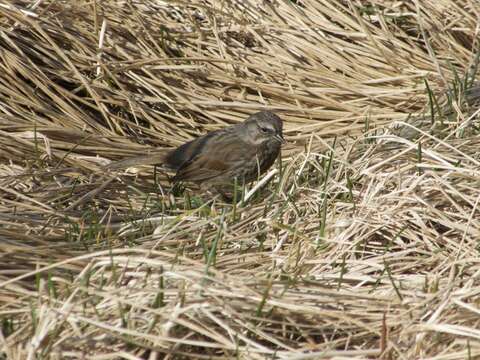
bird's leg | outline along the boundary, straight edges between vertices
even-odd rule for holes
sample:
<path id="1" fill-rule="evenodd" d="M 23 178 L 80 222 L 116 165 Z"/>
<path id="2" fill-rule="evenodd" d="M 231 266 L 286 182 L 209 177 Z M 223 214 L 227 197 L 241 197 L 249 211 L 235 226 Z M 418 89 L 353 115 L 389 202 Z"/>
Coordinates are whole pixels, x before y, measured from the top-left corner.
<path id="1" fill-rule="evenodd" d="M 230 203 L 237 202 L 242 199 L 242 191 L 243 187 L 239 189 L 239 183 L 237 178 L 236 177 L 233 183 L 228 183 L 214 186 L 215 190 L 222 196 L 223 200 Z"/>
<path id="2" fill-rule="evenodd" d="M 232 194 L 227 193 L 225 190 L 220 187 L 215 187 L 215 189 L 222 197 L 222 198 L 225 202 L 232 203 L 233 203 L 234 199 L 234 195 L 233 197 Z"/>

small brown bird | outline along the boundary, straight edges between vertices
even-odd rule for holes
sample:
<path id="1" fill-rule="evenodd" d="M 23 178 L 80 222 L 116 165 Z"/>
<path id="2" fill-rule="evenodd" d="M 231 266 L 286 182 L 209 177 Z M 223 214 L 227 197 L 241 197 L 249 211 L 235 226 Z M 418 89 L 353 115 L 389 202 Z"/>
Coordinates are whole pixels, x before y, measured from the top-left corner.
<path id="1" fill-rule="evenodd" d="M 236 178 L 238 184 L 247 183 L 258 179 L 260 175 L 270 168 L 280 153 L 281 144 L 285 142 L 282 133 L 282 120 L 275 114 L 269 111 L 261 111 L 252 115 L 242 123 L 211 132 L 184 144 L 170 152 L 160 161 L 168 168 L 176 172 L 173 178 L 174 182 L 184 181 L 208 185 L 216 188 L 224 194 L 225 186 L 231 186 Z M 110 168 L 116 168 L 147 163 L 140 160 L 129 159 L 120 162 L 111 164 Z"/>

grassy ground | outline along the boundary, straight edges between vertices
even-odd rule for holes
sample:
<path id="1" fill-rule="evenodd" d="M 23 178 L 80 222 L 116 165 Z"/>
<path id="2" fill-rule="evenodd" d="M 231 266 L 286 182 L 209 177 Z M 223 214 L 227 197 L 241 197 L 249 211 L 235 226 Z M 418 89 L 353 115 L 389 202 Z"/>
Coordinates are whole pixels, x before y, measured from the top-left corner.
<path id="1" fill-rule="evenodd" d="M 0 1 L 0 359 L 226 359 L 480 359 L 480 139 L 477 77 L 480 4 L 470 0 L 382 1 L 112 1 Z M 102 169 L 107 163 L 132 156 L 164 151 L 205 132 L 241 121 L 249 114 L 263 108 L 274 110 L 284 119 L 287 140 L 282 159 L 244 201 L 226 205 L 217 196 L 188 189 L 171 189 L 164 173 L 151 165 L 108 174 Z"/>

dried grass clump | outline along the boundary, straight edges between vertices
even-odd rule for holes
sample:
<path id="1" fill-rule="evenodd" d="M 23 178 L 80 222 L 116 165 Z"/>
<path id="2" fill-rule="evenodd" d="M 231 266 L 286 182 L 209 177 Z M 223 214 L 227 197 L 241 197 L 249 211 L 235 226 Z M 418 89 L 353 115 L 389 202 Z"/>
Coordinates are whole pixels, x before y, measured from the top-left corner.
<path id="1" fill-rule="evenodd" d="M 480 186 L 478 53 L 479 5 L 472 1 L 280 1 L 276 2 L 48 1 L 0 2 L 0 358 L 17 359 L 33 358 L 152 359 L 168 358 L 317 359 L 323 358 L 464 359 L 480 357 L 479 306 L 480 279 Z M 134 155 L 160 152 L 204 132 L 243 120 L 247 115 L 263 107 L 279 112 L 285 121 L 288 143 L 280 164 L 238 204 L 225 204 L 212 195 L 171 187 L 164 175 L 147 166 L 132 172 L 107 173 L 104 164 Z"/>

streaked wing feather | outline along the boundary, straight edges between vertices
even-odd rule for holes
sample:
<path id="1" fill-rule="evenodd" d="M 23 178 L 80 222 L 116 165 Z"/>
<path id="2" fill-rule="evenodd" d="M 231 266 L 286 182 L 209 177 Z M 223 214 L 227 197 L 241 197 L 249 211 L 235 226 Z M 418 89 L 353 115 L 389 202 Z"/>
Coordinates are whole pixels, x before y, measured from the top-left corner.
<path id="1" fill-rule="evenodd" d="M 249 150 L 248 146 L 237 138 L 230 141 L 221 141 L 214 143 L 210 143 L 208 147 L 204 147 L 202 152 L 181 166 L 174 177 L 174 181 L 185 181 L 200 182 L 207 181 L 211 179 L 223 176 L 229 173 L 233 173 L 235 169 L 241 169 L 247 160 L 253 156 L 255 151 L 254 149 Z"/>

